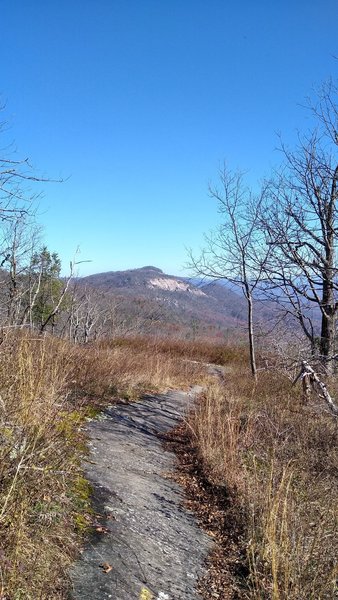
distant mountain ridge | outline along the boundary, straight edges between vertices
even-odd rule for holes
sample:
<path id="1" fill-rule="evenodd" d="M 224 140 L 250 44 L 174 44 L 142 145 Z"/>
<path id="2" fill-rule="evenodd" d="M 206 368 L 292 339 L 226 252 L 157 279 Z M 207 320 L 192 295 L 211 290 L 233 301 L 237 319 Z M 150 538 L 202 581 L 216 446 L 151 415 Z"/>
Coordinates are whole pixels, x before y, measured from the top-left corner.
<path id="1" fill-rule="evenodd" d="M 187 278 L 165 274 L 161 269 L 151 266 L 145 266 L 145 267 L 123 271 L 112 271 L 95 274 L 82 278 L 82 281 L 98 288 L 107 290 L 124 288 L 128 291 L 135 291 L 135 289 L 144 287 L 148 289 L 161 289 L 165 291 L 174 292 L 179 291 L 191 293 L 197 295 L 205 295 L 204 292 Z"/>
<path id="2" fill-rule="evenodd" d="M 134 314 L 142 312 L 149 313 L 149 308 L 152 307 L 152 314 L 157 316 L 148 319 L 174 327 L 192 328 L 204 332 L 208 330 L 216 332 L 237 328 L 241 325 L 245 326 L 247 306 L 243 297 L 223 284 L 216 282 L 205 282 L 197 283 L 197 280 L 167 274 L 157 267 L 151 266 L 146 266 L 141 268 L 119 271 L 111 271 L 99 273 L 84 277 L 78 280 L 78 284 L 94 289 L 124 304 L 126 313 Z M 261 309 L 257 312 L 262 313 Z"/>

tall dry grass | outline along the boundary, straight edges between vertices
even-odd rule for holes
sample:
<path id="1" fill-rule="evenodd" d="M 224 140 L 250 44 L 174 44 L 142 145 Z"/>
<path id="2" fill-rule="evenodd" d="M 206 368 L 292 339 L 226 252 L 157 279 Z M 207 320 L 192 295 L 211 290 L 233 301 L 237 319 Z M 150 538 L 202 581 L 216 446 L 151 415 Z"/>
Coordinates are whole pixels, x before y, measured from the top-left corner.
<path id="1" fill-rule="evenodd" d="M 171 388 L 186 388 L 193 385 L 201 384 L 210 379 L 207 369 L 203 363 L 184 358 L 183 354 L 178 351 L 179 344 L 172 349 L 169 342 L 154 343 L 151 338 L 138 338 L 134 340 L 125 339 L 101 342 L 76 348 L 75 369 L 73 375 L 73 388 L 79 396 L 83 394 L 97 398 L 122 397 L 129 399 L 136 399 L 144 393 L 162 391 Z"/>
<path id="2" fill-rule="evenodd" d="M 248 372 L 234 369 L 225 383 L 214 383 L 208 387 L 189 423 L 205 475 L 213 485 L 225 486 L 233 506 L 237 506 L 238 514 L 245 515 L 244 528 L 249 578 L 242 582 L 242 597 L 257 600 L 267 599 L 280 600 L 306 600 L 333 599 L 337 596 L 338 516 L 338 433 L 337 420 L 315 404 L 304 406 L 297 392 L 286 379 L 268 373 L 262 374 L 257 386 L 253 387 Z"/>
<path id="3" fill-rule="evenodd" d="M 107 343 L 80 347 L 52 337 L 42 337 L 23 332 L 4 335 L 0 345 L 0 600 L 55 600 L 67 597 L 68 583 L 67 570 L 76 553 L 83 532 L 90 522 L 90 489 L 81 472 L 81 459 L 86 448 L 82 427 L 84 419 L 93 405 L 111 402 L 120 397 L 136 399 L 143 393 L 173 387 L 183 387 L 206 380 L 205 369 L 200 365 L 156 348 L 145 340 L 132 346 Z"/>
<path id="4" fill-rule="evenodd" d="M 149 352 L 157 355 L 166 356 L 170 356 L 176 359 L 191 360 L 200 363 L 209 363 L 221 365 L 228 365 L 230 362 L 232 365 L 243 364 L 248 358 L 248 351 L 245 345 L 239 343 L 235 345 L 226 343 L 220 343 L 219 340 L 213 340 L 208 338 L 195 340 L 185 340 L 166 337 L 168 338 L 138 336 L 140 337 L 129 337 L 105 341 L 101 343 L 101 346 L 118 347 L 123 347 L 128 348 L 133 351 Z"/>
<path id="5" fill-rule="evenodd" d="M 337 515 L 337 422 L 320 407 L 302 404 L 300 397 L 287 380 L 264 372 L 255 388 L 243 364 L 246 355 L 242 348 L 221 347 L 210 344 L 145 339 L 119 340 L 79 347 L 51 337 L 35 338 L 27 334 L 4 335 L 0 348 L 0 600 L 60 600 L 67 597 L 67 568 L 75 556 L 81 535 L 90 521 L 90 488 L 82 476 L 80 463 L 85 449 L 82 427 L 84 419 L 93 405 L 110 402 L 119 397 L 135 399 L 143 393 L 201 383 L 207 388 L 189 422 L 189 430 L 198 452 L 205 476 L 221 490 L 224 485 L 231 500 L 233 519 L 237 510 L 246 541 L 247 563 L 250 575 L 242 585 L 242 596 L 251 599 L 300 600 L 334 598 L 336 593 Z M 233 365 L 224 382 L 211 381 L 202 361 Z"/>
<path id="6" fill-rule="evenodd" d="M 0 597 L 12 600 L 32 600 L 63 597 L 67 586 L 65 571 L 76 549 L 76 522 L 84 507 L 78 496 L 82 483 L 79 465 L 80 415 L 67 403 L 67 378 L 69 374 L 68 349 L 56 340 L 44 338 L 33 339 L 26 335 L 9 335 L 4 339 L 0 348 L 0 479 Z"/>

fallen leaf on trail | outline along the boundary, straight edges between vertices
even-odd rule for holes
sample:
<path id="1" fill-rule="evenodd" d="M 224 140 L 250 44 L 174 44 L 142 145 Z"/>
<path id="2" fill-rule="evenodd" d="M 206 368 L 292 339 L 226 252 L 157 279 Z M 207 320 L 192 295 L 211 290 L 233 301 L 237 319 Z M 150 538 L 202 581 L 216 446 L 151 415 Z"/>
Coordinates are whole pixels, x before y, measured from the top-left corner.
<path id="1" fill-rule="evenodd" d="M 112 570 L 112 566 L 107 562 L 105 562 L 99 566 L 101 567 L 99 568 L 102 568 L 104 574 L 108 573 Z"/>
<path id="2" fill-rule="evenodd" d="M 146 588 L 144 586 L 141 590 L 139 600 L 150 600 L 153 598 L 153 594 Z"/>
<path id="3" fill-rule="evenodd" d="M 217 535 L 216 532 L 210 530 L 206 530 L 206 532 L 209 536 L 214 538 L 218 536 Z"/>
<path id="4" fill-rule="evenodd" d="M 96 532 L 101 533 L 109 533 L 109 529 L 103 526 L 96 526 L 95 528 Z"/>

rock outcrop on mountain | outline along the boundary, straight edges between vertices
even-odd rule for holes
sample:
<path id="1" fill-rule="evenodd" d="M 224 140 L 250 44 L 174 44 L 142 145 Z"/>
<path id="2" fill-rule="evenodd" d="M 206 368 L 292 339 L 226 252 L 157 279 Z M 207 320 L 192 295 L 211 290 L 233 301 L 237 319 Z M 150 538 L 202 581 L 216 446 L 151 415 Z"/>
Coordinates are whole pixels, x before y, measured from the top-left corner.
<path id="1" fill-rule="evenodd" d="M 105 298 L 105 302 L 116 302 L 123 313 L 126 320 L 131 321 L 136 318 L 143 318 L 147 328 L 154 331 L 160 322 L 162 328 L 175 331 L 175 329 L 215 335 L 223 335 L 225 331 L 229 331 L 246 324 L 246 303 L 239 290 L 235 291 L 222 282 L 201 281 L 166 274 L 160 269 L 153 266 L 146 266 L 142 268 L 123 271 L 112 271 L 95 274 L 79 279 L 77 285 L 84 286 L 88 289 L 95 290 Z M 257 311 L 257 317 L 261 319 L 269 318 L 269 312 L 260 307 Z"/>

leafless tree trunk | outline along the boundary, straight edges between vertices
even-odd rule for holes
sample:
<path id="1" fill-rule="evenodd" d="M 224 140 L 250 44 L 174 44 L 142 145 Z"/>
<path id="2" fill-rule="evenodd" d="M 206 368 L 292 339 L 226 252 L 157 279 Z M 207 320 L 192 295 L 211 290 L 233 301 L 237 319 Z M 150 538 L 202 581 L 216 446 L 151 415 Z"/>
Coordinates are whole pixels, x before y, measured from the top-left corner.
<path id="1" fill-rule="evenodd" d="M 337 263 L 336 250 L 337 238 L 338 158 L 337 154 L 338 138 L 337 87 L 331 83 L 322 88 L 317 106 L 311 109 L 317 120 L 317 128 L 310 136 L 300 139 L 299 147 L 292 152 L 282 145 L 285 162 L 283 166 L 267 186 L 266 202 L 261 207 L 261 224 L 266 236 L 266 242 L 273 249 L 266 267 L 267 279 L 270 283 L 270 291 L 279 288 L 281 295 L 275 294 L 278 302 L 284 304 L 286 310 L 296 318 L 310 341 L 313 354 L 316 350 L 316 337 L 319 336 L 319 350 L 323 365 L 329 373 L 333 371 L 334 363 L 330 358 L 336 353 L 337 290 Z M 316 310 L 320 315 L 321 325 L 319 331 L 316 325 Z M 312 305 L 312 315 L 309 309 Z"/>
<path id="2" fill-rule="evenodd" d="M 338 408 L 331 396 L 329 392 L 325 383 L 320 379 L 318 375 L 310 365 L 306 361 L 302 361 L 301 369 L 299 373 L 293 383 L 295 385 L 299 379 L 302 379 L 303 385 L 304 394 L 308 400 L 311 395 L 311 391 L 315 391 L 320 398 L 324 399 L 328 406 L 331 412 L 336 416 L 338 416 Z"/>
<path id="3" fill-rule="evenodd" d="M 252 375 L 256 378 L 257 374 L 256 358 L 255 353 L 254 335 L 253 320 L 253 299 L 251 294 L 249 288 L 245 291 L 248 307 L 248 331 L 249 343 L 250 359 L 250 363 Z"/>
<path id="4" fill-rule="evenodd" d="M 55 317 L 59 312 L 63 301 L 66 295 L 71 281 L 73 277 L 73 264 L 71 261 L 70 266 L 70 273 L 65 281 L 61 292 L 56 302 L 50 312 L 41 324 L 40 327 L 40 333 L 43 333 L 49 324 L 51 323 L 52 327 L 52 331 L 54 331 L 55 325 Z"/>
<path id="5" fill-rule="evenodd" d="M 254 334 L 254 293 L 260 282 L 264 268 L 269 256 L 270 248 L 261 243 L 261 234 L 259 228 L 260 209 L 264 196 L 263 192 L 256 198 L 245 184 L 243 173 L 229 171 L 224 167 L 220 174 L 221 188 L 209 187 L 211 197 L 216 199 L 221 217 L 221 223 L 217 231 L 205 237 L 206 247 L 200 256 L 196 258 L 190 253 L 190 266 L 196 274 L 203 277 L 227 281 L 241 290 L 247 302 L 247 326 L 250 355 L 250 365 L 253 378 L 257 377 Z"/>
<path id="6" fill-rule="evenodd" d="M 2 289 L 4 302 L 7 308 L 7 323 L 12 326 L 25 324 L 31 290 L 30 271 L 30 267 L 31 257 L 39 238 L 39 230 L 35 224 L 32 215 L 23 214 L 14 218 L 10 221 L 7 220 L 2 223 L 2 234 L 1 253 L 4 257 L 1 262 L 1 267 L 4 268 L 2 280 Z"/>

